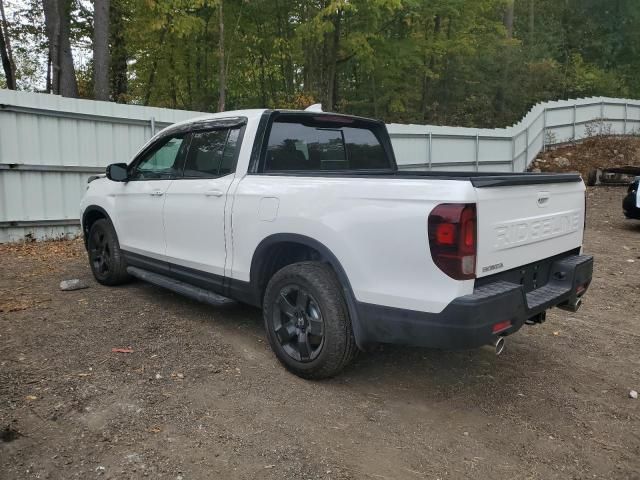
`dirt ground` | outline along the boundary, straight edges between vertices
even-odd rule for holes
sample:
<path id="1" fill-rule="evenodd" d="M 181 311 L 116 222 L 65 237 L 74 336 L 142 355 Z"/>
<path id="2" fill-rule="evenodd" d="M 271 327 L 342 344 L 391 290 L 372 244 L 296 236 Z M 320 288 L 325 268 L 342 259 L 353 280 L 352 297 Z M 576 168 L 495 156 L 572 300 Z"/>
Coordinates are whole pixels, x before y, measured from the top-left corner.
<path id="1" fill-rule="evenodd" d="M 640 222 L 625 221 L 621 214 L 622 187 L 590 189 L 586 251 L 596 256 L 595 278 L 582 309 L 576 315 L 552 309 L 545 325 L 526 327 L 508 339 L 505 353 L 497 358 L 489 347 L 460 353 L 386 346 L 378 352 L 362 355 L 338 378 L 320 382 L 304 381 L 284 371 L 265 342 L 260 312 L 240 304 L 217 310 L 140 282 L 117 288 L 102 287 L 93 281 L 80 241 L 0 246 L 0 479 L 42 478 L 295 479 L 419 479 L 480 478 L 503 479 L 601 478 L 640 478 L 640 401 L 629 398 L 630 389 L 640 390 Z M 59 291 L 60 280 L 78 277 L 91 283 L 88 289 L 70 292 Z M 112 353 L 112 347 L 130 347 L 134 353 Z"/>

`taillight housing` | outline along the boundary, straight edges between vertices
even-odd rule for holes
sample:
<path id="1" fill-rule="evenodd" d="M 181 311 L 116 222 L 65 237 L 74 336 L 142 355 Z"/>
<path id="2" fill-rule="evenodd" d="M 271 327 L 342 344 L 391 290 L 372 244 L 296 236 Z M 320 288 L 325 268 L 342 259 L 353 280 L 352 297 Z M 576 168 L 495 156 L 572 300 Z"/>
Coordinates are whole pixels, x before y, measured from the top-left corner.
<path id="1" fill-rule="evenodd" d="M 433 261 L 443 272 L 452 278 L 459 280 L 466 280 L 475 278 L 476 268 L 477 240 L 477 216 L 475 204 L 440 204 L 433 209 L 428 218 L 428 227 L 429 245 Z"/>

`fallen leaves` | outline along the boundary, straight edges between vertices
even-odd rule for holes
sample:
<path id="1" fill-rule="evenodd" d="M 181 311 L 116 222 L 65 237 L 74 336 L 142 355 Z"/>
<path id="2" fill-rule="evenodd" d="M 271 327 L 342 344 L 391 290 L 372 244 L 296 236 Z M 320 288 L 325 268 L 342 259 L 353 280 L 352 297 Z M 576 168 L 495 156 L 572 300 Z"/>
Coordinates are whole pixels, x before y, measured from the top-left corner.
<path id="1" fill-rule="evenodd" d="M 23 292 L 15 293 L 15 291 L 7 290 L 0 290 L 0 313 L 9 313 L 16 312 L 33 308 L 43 303 L 51 301 L 51 298 L 39 298 L 31 294 Z"/>
<path id="2" fill-rule="evenodd" d="M 131 347 L 123 348 L 113 347 L 111 350 L 111 352 L 116 353 L 134 353 L 134 351 Z"/>
<path id="3" fill-rule="evenodd" d="M 0 244 L 0 255 L 13 255 L 19 258 L 25 258 L 29 257 L 44 260 L 53 257 L 74 258 L 85 254 L 83 242 L 81 238 L 78 238 L 70 240 L 66 239 L 45 241 L 29 241 Z"/>

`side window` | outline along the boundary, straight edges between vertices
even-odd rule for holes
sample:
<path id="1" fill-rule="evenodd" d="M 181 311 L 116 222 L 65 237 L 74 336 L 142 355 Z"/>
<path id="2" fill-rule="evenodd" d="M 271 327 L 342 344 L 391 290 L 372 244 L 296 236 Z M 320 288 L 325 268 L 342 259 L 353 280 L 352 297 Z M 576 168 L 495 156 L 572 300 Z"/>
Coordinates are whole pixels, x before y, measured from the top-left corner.
<path id="1" fill-rule="evenodd" d="M 238 141 L 239 139 L 240 129 L 236 129 L 230 130 L 223 154 L 219 175 L 223 176 L 234 172 L 236 167 L 236 153 L 239 146 Z"/>
<path id="2" fill-rule="evenodd" d="M 179 163 L 186 147 L 186 142 L 184 142 L 184 134 L 179 136 L 169 137 L 160 142 L 137 163 L 130 174 L 130 180 L 170 179 L 179 174 Z"/>
<path id="3" fill-rule="evenodd" d="M 189 178 L 213 178 L 226 175 L 233 172 L 235 168 L 236 151 L 240 129 L 220 129 L 210 131 L 193 133 L 191 142 L 188 154 L 186 158 L 183 176 Z"/>

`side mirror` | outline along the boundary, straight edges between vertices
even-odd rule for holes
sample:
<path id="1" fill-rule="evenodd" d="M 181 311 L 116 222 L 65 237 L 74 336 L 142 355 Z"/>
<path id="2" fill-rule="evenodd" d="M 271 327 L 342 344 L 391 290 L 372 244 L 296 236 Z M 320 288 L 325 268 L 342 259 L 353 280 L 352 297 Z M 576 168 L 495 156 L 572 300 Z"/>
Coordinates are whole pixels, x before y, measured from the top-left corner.
<path id="1" fill-rule="evenodd" d="M 118 182 L 125 182 L 128 180 L 127 163 L 115 163 L 110 165 L 106 169 L 106 177 L 110 180 Z"/>

